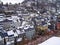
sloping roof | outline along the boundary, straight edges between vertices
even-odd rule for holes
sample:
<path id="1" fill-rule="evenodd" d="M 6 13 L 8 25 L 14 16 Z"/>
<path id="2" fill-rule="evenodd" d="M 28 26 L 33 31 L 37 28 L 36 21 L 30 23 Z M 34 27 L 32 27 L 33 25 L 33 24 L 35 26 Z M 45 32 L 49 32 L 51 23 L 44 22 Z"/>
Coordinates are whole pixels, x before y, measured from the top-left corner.
<path id="1" fill-rule="evenodd" d="M 0 32 L 0 36 L 3 38 L 9 35 L 6 34 L 8 33 L 4 33 Z"/>
<path id="2" fill-rule="evenodd" d="M 51 37 L 51 38 L 40 44 L 37 45 L 59 45 L 60 43 L 60 37 Z"/>
<path id="3" fill-rule="evenodd" d="M 0 21 L 0 23 L 8 22 L 12 22 L 12 20 L 4 19 L 6 20 Z"/>

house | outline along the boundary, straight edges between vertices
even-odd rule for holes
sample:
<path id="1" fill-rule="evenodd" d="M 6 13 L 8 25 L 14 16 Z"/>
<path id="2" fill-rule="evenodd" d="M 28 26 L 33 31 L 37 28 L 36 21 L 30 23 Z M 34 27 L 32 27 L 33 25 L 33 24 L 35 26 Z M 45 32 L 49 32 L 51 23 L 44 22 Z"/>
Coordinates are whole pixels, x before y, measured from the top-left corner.
<path id="1" fill-rule="evenodd" d="M 6 39 L 6 44 L 8 45 L 12 45 L 13 44 L 14 45 L 15 36 L 15 32 L 14 34 L 13 30 L 9 30 L 11 31 L 7 31 L 8 37 L 4 39 Z"/>
<path id="2" fill-rule="evenodd" d="M 6 31 L 8 29 L 9 31 L 9 27 L 10 29 L 13 23 L 13 21 L 11 20 L 5 19 L 2 21 L 0 21 L 0 24 L 4 26 L 3 27 Z"/>
<path id="3" fill-rule="evenodd" d="M 0 35 L 0 45 L 4 45 L 4 41 L 2 37 Z"/>
<path id="4" fill-rule="evenodd" d="M 0 16 L 0 21 L 3 21 L 5 18 L 5 14 L 1 13 Z"/>
<path id="5" fill-rule="evenodd" d="M 34 38 L 35 34 L 35 29 L 33 25 L 27 25 L 25 26 L 24 27 L 25 32 L 25 36 L 28 40 L 32 40 L 30 39 Z"/>
<path id="6" fill-rule="evenodd" d="M 21 25 L 21 21 L 18 19 L 21 19 L 17 16 L 11 16 L 12 18 L 13 24 L 16 28 L 20 26 Z"/>

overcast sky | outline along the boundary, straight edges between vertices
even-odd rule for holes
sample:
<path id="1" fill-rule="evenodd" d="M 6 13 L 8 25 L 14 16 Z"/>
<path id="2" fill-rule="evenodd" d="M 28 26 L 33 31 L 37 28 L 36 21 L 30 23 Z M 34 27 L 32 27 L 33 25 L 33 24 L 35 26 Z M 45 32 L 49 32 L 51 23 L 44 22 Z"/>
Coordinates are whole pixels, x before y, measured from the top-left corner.
<path id="1" fill-rule="evenodd" d="M 12 4 L 16 3 L 20 3 L 24 1 L 25 0 L 1 0 L 4 4 L 8 2 L 9 4 L 11 1 Z"/>

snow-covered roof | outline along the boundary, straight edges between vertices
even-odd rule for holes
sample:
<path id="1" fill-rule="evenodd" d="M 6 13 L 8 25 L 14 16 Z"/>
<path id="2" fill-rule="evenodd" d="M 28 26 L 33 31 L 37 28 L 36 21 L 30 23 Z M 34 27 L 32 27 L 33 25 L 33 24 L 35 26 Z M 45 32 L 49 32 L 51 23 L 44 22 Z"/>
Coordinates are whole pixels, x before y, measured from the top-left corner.
<path id="1" fill-rule="evenodd" d="M 18 36 L 18 35 L 15 31 L 14 36 L 14 37 Z"/>
<path id="2" fill-rule="evenodd" d="M 30 26 L 30 28 L 34 28 L 34 26 Z"/>
<path id="3" fill-rule="evenodd" d="M 2 38 L 0 35 L 0 40 L 1 42 Z"/>
<path id="4" fill-rule="evenodd" d="M 40 44 L 37 45 L 59 45 L 60 43 L 60 37 L 51 37 L 51 38 Z"/>
<path id="5" fill-rule="evenodd" d="M 22 41 L 22 38 L 18 38 L 17 41 L 18 42 Z"/>
<path id="6" fill-rule="evenodd" d="M 16 30 L 17 34 L 22 34 L 26 32 L 24 30 L 20 31 L 21 30 Z"/>
<path id="7" fill-rule="evenodd" d="M 22 25 L 24 25 L 28 22 L 24 21 L 23 20 Z"/>
<path id="8" fill-rule="evenodd" d="M 14 33 L 12 29 L 11 31 L 7 31 L 7 34 L 10 35 L 14 35 Z"/>
<path id="9" fill-rule="evenodd" d="M 41 21 L 44 21 L 44 19 L 41 19 Z"/>
<path id="10" fill-rule="evenodd" d="M 7 17 L 8 20 L 14 20 L 10 17 Z"/>
<path id="11" fill-rule="evenodd" d="M 47 25 L 52 25 L 49 23 L 47 23 Z"/>
<path id="12" fill-rule="evenodd" d="M 25 27 L 23 26 L 19 26 L 21 27 L 17 27 L 17 29 Z"/>
<path id="13" fill-rule="evenodd" d="M 28 29 L 30 27 L 26 26 L 28 27 L 24 27 L 24 29 Z"/>
<path id="14" fill-rule="evenodd" d="M 16 30 L 17 34 L 20 34 L 20 31 L 18 30 Z"/>
<path id="15" fill-rule="evenodd" d="M 3 21 L 3 19 L 0 19 L 0 21 Z"/>

